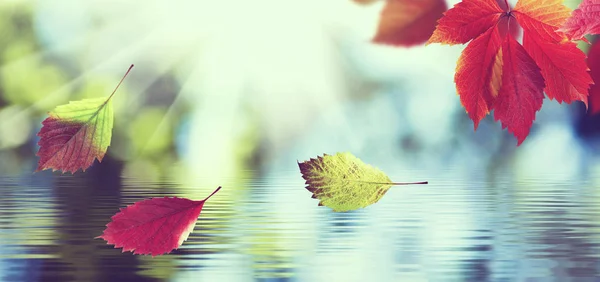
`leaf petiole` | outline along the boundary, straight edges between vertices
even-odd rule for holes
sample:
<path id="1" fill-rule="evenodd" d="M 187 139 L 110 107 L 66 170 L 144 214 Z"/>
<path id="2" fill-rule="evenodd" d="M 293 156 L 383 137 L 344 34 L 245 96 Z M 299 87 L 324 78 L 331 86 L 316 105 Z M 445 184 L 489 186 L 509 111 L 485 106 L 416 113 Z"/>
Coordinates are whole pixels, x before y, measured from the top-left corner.
<path id="1" fill-rule="evenodd" d="M 424 184 L 428 184 L 428 181 L 416 182 L 372 182 L 360 181 L 356 181 L 358 182 L 372 184 L 392 185 L 415 185 Z"/>
<path id="2" fill-rule="evenodd" d="M 216 193 L 223 187 L 220 186 L 207 197 L 203 200 L 201 201 L 203 202 L 207 200 Z"/>
<path id="3" fill-rule="evenodd" d="M 388 184 L 395 185 L 413 185 L 424 184 L 428 184 L 428 181 L 423 181 L 421 182 L 414 182 L 398 183 L 396 182 L 390 183 Z"/>
<path id="4" fill-rule="evenodd" d="M 108 98 L 107 101 L 111 99 L 114 95 L 119 87 L 127 76 L 131 70 L 134 66 L 134 64 L 131 64 L 129 68 L 116 87 Z"/>

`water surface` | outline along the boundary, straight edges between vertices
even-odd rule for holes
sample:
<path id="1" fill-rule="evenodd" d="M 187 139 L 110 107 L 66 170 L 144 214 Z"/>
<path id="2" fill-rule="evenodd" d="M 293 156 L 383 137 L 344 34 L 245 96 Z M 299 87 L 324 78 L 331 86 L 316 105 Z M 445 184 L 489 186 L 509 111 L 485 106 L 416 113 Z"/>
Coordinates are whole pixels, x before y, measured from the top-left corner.
<path id="1" fill-rule="evenodd" d="M 112 173 L 61 175 L 47 172 L 0 177 L 0 281 L 593 281 L 600 269 L 599 237 L 599 194 L 591 179 L 569 181 L 519 180 L 499 174 L 477 180 L 463 173 L 432 174 L 426 179 L 406 179 L 406 175 L 389 175 L 394 180 L 429 180 L 429 185 L 393 187 L 381 201 L 365 209 L 344 213 L 334 213 L 311 198 L 298 171 L 288 171 L 266 176 L 252 170 L 243 175 L 222 180 L 223 189 L 207 202 L 194 230 L 182 247 L 171 254 L 154 258 L 123 253 L 95 237 L 101 234 L 110 217 L 121 207 L 146 198 L 166 195 L 202 199 L 217 187 L 167 179 L 148 181 L 118 176 Z M 429 174 L 413 171 L 413 175 Z"/>

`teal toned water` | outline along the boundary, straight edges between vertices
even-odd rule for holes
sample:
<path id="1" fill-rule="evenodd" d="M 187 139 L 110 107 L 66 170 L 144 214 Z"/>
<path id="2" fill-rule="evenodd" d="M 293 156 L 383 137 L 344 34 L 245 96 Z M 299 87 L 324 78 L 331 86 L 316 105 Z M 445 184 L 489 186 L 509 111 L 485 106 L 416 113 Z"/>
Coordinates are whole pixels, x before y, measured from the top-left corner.
<path id="1" fill-rule="evenodd" d="M 166 180 L 150 182 L 113 176 L 109 173 L 94 173 L 51 177 L 50 173 L 27 174 L 17 177 L 0 177 L 0 281 L 526 281 L 590 281 L 600 273 L 600 225 L 600 195 L 590 179 L 562 182 L 511 180 L 507 177 L 497 176 L 482 180 L 452 178 L 405 179 L 401 176 L 389 175 L 393 180 L 430 180 L 430 185 L 393 187 L 380 202 L 365 209 L 346 213 L 334 213 L 317 203 L 304 188 L 304 182 L 296 170 L 266 177 L 251 171 L 247 175 L 223 180 L 222 190 L 206 204 L 194 231 L 180 249 L 169 255 L 154 258 L 122 253 L 94 237 L 99 235 L 110 218 L 119 208 L 145 198 L 166 195 L 200 199 L 217 187 L 209 186 L 192 187 L 180 182 Z"/>

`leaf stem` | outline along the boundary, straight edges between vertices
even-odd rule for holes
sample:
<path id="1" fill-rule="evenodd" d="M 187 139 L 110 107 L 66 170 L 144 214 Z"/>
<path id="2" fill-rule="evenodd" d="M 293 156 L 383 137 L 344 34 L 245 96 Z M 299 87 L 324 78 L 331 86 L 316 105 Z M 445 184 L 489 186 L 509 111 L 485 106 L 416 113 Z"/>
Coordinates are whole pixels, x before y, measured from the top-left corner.
<path id="1" fill-rule="evenodd" d="M 424 181 L 420 182 L 394 182 L 389 184 L 396 185 L 413 185 L 424 184 L 428 184 L 428 181 Z"/>
<path id="2" fill-rule="evenodd" d="M 374 182 L 360 181 L 356 181 L 358 182 L 370 184 L 374 184 L 391 185 L 413 185 L 424 184 L 428 184 L 428 181 L 416 182 Z"/>
<path id="3" fill-rule="evenodd" d="M 222 187 L 220 186 L 207 197 L 203 200 L 201 201 L 203 202 L 207 200 L 220 190 Z"/>
<path id="4" fill-rule="evenodd" d="M 118 84 L 112 93 L 107 100 L 107 101 L 111 99 L 116 92 L 119 87 L 127 76 L 131 70 L 134 66 L 134 64 L 131 64 L 131 65 L 127 71 Z"/>

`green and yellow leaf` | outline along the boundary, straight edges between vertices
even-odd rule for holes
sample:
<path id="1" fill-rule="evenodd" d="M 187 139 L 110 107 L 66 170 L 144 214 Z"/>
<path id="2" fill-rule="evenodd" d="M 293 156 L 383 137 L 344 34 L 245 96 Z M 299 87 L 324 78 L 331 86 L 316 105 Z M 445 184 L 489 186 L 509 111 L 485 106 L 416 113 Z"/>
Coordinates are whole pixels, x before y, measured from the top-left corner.
<path id="1" fill-rule="evenodd" d="M 365 163 L 350 153 L 345 152 L 332 155 L 317 156 L 317 159 L 312 159 L 298 164 L 303 177 L 306 181 L 306 189 L 313 193 L 312 198 L 320 199 L 319 206 L 326 206 L 331 208 L 337 212 L 343 212 L 366 207 L 379 201 L 392 185 L 427 184 L 427 182 L 403 183 L 393 183 L 385 173 L 378 169 Z"/>

